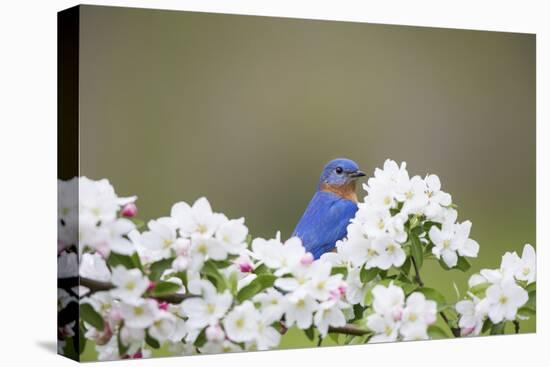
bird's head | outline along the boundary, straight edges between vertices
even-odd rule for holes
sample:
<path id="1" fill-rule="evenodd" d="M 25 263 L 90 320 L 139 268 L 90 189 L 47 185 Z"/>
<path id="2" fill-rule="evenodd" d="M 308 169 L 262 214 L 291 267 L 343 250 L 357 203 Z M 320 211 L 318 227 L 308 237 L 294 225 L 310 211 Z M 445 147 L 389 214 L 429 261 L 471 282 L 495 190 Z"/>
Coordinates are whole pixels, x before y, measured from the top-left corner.
<path id="1" fill-rule="evenodd" d="M 319 182 L 318 188 L 322 190 L 330 188 L 334 188 L 347 187 L 355 189 L 355 181 L 359 178 L 365 176 L 365 173 L 359 169 L 358 164 L 349 159 L 343 158 L 335 159 L 326 164 L 321 174 Z"/>

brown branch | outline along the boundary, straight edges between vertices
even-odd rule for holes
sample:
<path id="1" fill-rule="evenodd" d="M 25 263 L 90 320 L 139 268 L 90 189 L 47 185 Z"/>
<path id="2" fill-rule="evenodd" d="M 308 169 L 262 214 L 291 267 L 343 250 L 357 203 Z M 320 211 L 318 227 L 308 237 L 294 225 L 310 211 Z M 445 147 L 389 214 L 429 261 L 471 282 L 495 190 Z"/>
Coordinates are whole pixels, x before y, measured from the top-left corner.
<path id="1" fill-rule="evenodd" d="M 417 265 L 415 260 L 413 256 L 410 257 L 415 271 L 415 280 L 418 284 L 420 287 L 424 287 L 424 284 L 420 276 L 420 273 Z"/>
<path id="2" fill-rule="evenodd" d="M 107 291 L 116 287 L 112 283 L 99 281 L 88 278 L 80 277 L 80 285 L 90 289 L 90 293 L 101 291 Z M 359 336 L 362 336 L 370 333 L 370 331 L 358 327 L 352 324 L 348 324 L 342 327 L 329 327 L 329 333 L 336 333 Z M 197 297 L 196 295 L 186 294 L 169 294 L 171 295 L 157 296 L 149 296 L 147 297 L 152 298 L 169 303 L 178 304 L 187 298 Z"/>
<path id="3" fill-rule="evenodd" d="M 329 329 L 329 333 L 337 333 L 350 335 L 361 336 L 371 333 L 369 330 L 364 329 L 360 328 L 355 325 L 351 324 L 348 324 L 342 327 L 330 327 Z"/>
<path id="4" fill-rule="evenodd" d="M 90 293 L 94 293 L 100 291 L 107 291 L 116 287 L 112 283 L 99 281 L 87 278 L 81 277 L 80 280 L 80 285 L 90 289 Z M 175 293 L 173 294 L 160 296 L 146 295 L 146 297 L 151 298 L 157 299 L 157 300 L 173 304 L 178 304 L 186 299 L 190 298 L 197 297 L 196 295 L 188 294 L 181 294 Z"/>
<path id="5" fill-rule="evenodd" d="M 444 313 L 445 312 L 441 311 L 440 314 L 442 318 L 448 326 L 452 333 L 454 337 L 460 337 L 460 329 L 451 327 L 451 325 L 448 319 Z"/>

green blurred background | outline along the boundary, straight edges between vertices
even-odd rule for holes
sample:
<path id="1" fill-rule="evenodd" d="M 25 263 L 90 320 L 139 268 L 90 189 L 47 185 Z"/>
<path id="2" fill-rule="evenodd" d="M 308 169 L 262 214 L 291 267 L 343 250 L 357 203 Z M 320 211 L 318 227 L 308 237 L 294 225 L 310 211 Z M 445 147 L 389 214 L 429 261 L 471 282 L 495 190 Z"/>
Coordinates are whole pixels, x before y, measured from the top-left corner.
<path id="1" fill-rule="evenodd" d="M 503 252 L 522 249 L 524 243 L 535 243 L 535 35 L 247 16 L 105 7 L 81 6 L 80 82 L 81 175 L 110 179 L 120 196 L 137 194 L 140 216 L 146 220 L 169 214 L 171 204 L 183 200 L 189 202 L 206 195 L 215 209 L 233 217 L 244 216 L 253 236 L 273 236 L 278 229 L 288 237 L 313 194 L 322 166 L 335 157 L 351 157 L 369 174 L 387 158 L 407 162 L 410 174 L 437 173 L 459 207 L 459 219 L 473 221 L 472 237 L 481 244 L 480 257 L 472 261 L 474 269 L 498 266 Z M 442 290 L 449 300 L 456 299 L 453 282 L 464 292 L 468 275 L 455 271 L 445 272 L 434 263 L 428 263 L 422 271 L 428 285 Z M 292 331 L 283 341 L 283 348 L 309 345 L 306 339 Z M 536 330 L 533 320 L 522 324 L 522 333 Z"/>

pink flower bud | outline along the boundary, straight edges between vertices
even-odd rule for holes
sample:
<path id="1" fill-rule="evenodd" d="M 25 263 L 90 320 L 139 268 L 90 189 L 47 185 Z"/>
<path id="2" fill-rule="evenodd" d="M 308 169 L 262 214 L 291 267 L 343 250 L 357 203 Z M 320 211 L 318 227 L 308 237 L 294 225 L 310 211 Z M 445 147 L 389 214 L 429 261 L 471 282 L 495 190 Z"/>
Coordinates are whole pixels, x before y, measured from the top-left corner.
<path id="1" fill-rule="evenodd" d="M 113 334 L 110 326 L 109 323 L 105 323 L 103 332 L 99 332 L 97 338 L 94 342 L 98 345 L 103 345 L 107 344 L 110 340 Z"/>
<path id="2" fill-rule="evenodd" d="M 252 272 L 253 268 L 252 264 L 248 262 L 243 262 L 239 264 L 238 265 L 241 272 L 246 273 Z"/>
<path id="3" fill-rule="evenodd" d="M 464 337 L 470 335 L 475 329 L 475 327 L 471 327 L 467 328 L 462 328 L 461 331 L 460 335 Z"/>
<path id="4" fill-rule="evenodd" d="M 158 304 L 158 308 L 161 310 L 167 311 L 169 306 L 167 302 L 161 302 Z"/>
<path id="5" fill-rule="evenodd" d="M 225 338 L 225 334 L 224 332 L 219 325 L 215 325 L 213 326 L 209 326 L 205 331 L 205 335 L 208 341 L 216 342 L 220 342 L 224 340 Z"/>
<path id="6" fill-rule="evenodd" d="M 341 294 L 339 290 L 337 289 L 333 290 L 332 290 L 329 292 L 330 294 L 329 298 L 332 300 L 336 301 L 340 299 L 341 298 Z"/>
<path id="7" fill-rule="evenodd" d="M 148 286 L 147 291 L 151 291 L 152 290 L 156 287 L 156 283 L 152 281 L 150 281 Z"/>
<path id="8" fill-rule="evenodd" d="M 133 203 L 129 203 L 124 206 L 121 211 L 121 215 L 125 217 L 131 218 L 136 216 L 138 211 L 137 206 Z"/>
<path id="9" fill-rule="evenodd" d="M 428 312 L 428 313 L 425 314 L 425 322 L 429 325 L 430 325 L 436 322 L 436 315 Z"/>
<path id="10" fill-rule="evenodd" d="M 346 293 L 348 287 L 346 283 L 342 283 L 338 288 L 338 290 L 342 296 L 343 295 Z"/>
<path id="11" fill-rule="evenodd" d="M 396 321 L 400 321 L 402 318 L 403 314 L 403 310 L 401 308 L 397 307 L 393 309 L 392 316 L 395 322 Z"/>
<path id="12" fill-rule="evenodd" d="M 314 260 L 314 258 L 312 254 L 308 252 L 301 258 L 300 263 L 305 266 L 312 264 Z"/>
<path id="13" fill-rule="evenodd" d="M 109 319 L 115 322 L 118 322 L 122 320 L 123 318 L 121 313 L 119 309 L 115 308 L 111 308 L 107 316 L 108 316 Z"/>
<path id="14" fill-rule="evenodd" d="M 132 356 L 133 359 L 138 359 L 143 358 L 143 354 L 142 354 L 141 350 L 139 350 L 134 354 Z"/>

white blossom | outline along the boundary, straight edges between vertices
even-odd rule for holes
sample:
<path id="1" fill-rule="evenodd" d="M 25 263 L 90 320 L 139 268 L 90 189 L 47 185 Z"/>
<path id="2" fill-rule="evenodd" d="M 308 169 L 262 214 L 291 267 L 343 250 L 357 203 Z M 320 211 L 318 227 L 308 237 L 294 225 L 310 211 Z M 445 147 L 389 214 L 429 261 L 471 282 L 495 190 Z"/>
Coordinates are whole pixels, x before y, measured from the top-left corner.
<path id="1" fill-rule="evenodd" d="M 112 296 L 120 299 L 128 303 L 132 303 L 138 300 L 145 292 L 149 286 L 149 280 L 143 275 L 139 269 L 127 269 L 120 265 L 113 268 L 111 280 L 115 288 L 110 291 Z"/>
<path id="2" fill-rule="evenodd" d="M 187 323 L 190 328 L 199 329 L 209 325 L 216 325 L 219 321 L 226 313 L 231 305 L 232 297 L 229 291 L 219 294 L 213 285 L 209 281 L 203 280 L 194 280 L 189 283 L 189 291 L 194 294 L 202 296 L 201 297 L 189 298 L 183 301 L 181 305 L 181 313 L 189 319 Z"/>

